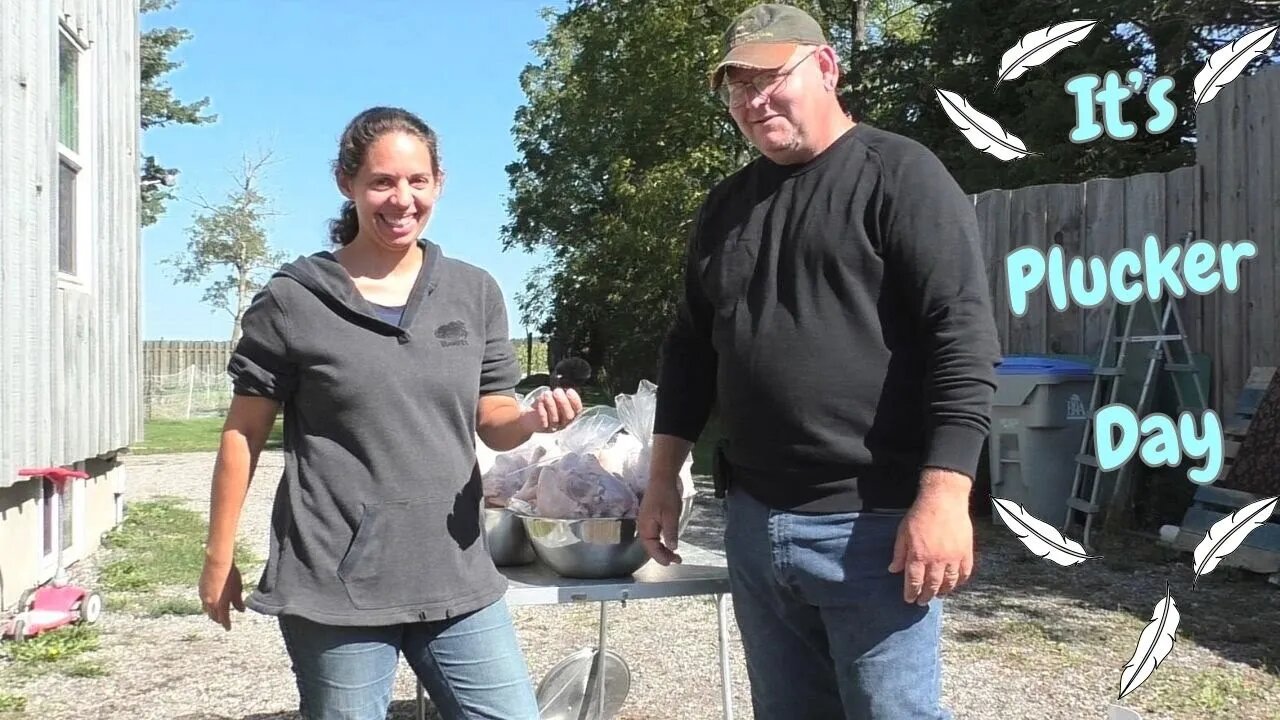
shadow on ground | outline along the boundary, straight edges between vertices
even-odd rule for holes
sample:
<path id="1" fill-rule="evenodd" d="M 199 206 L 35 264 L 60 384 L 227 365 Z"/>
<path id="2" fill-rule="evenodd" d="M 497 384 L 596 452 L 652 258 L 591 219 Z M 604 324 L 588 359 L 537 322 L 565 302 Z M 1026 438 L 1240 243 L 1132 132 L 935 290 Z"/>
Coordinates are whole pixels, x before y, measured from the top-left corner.
<path id="1" fill-rule="evenodd" d="M 953 602 L 976 617 L 993 618 L 1012 614 L 1022 622 L 1035 624 L 1037 633 L 1049 639 L 1107 641 L 1111 631 L 1135 639 L 1168 589 L 1181 616 L 1177 635 L 1229 659 L 1280 677 L 1280 588 L 1267 582 L 1265 576 L 1223 566 L 1206 575 L 1202 575 L 1193 590 L 1192 554 L 1167 549 L 1144 537 L 1132 535 L 1099 536 L 1098 558 L 1067 569 L 1033 555 L 1003 526 L 995 526 L 989 514 L 973 517 L 978 554 L 974 577 Z M 694 476 L 698 491 L 691 519 L 681 541 L 722 554 L 724 517 L 722 501 L 714 497 L 709 476 Z M 1052 604 L 1028 602 L 1050 596 L 1081 608 L 1123 612 L 1136 623 L 1125 629 L 1078 625 L 1060 616 Z M 989 627 L 962 631 L 959 639 L 972 642 L 997 640 Z"/>
<path id="2" fill-rule="evenodd" d="M 1080 632 L 1107 635 L 1106 629 L 1073 627 L 1070 621 L 1054 615 L 1052 607 L 1038 606 L 1026 601 L 1048 595 L 1068 601 L 1081 608 L 1124 612 L 1136 621 L 1132 628 L 1115 632 L 1132 636 L 1136 646 L 1137 630 L 1151 620 L 1156 606 L 1169 591 L 1181 617 L 1176 634 L 1228 659 L 1280 676 L 1280 645 L 1274 641 L 1280 634 L 1280 588 L 1266 582 L 1266 577 L 1223 566 L 1200 578 L 1194 590 L 1191 554 L 1170 550 L 1145 537 L 1126 535 L 1097 539 L 1099 558 L 1066 569 L 1031 554 L 1004 526 L 995 526 L 989 518 L 975 518 L 978 555 L 974 579 L 956 601 L 977 616 L 995 617 L 1005 610 L 1015 610 L 1023 619 L 1039 624 L 1047 635 L 1080 640 Z M 986 637 L 964 638 L 980 642 Z"/>

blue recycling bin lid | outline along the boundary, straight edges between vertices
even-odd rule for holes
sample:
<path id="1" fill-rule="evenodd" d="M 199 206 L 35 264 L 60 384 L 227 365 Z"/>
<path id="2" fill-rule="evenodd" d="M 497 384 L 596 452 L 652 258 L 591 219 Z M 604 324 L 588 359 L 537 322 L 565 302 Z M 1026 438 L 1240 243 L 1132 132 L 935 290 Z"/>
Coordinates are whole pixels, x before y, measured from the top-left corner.
<path id="1" fill-rule="evenodd" d="M 1001 365 L 997 369 L 998 375 L 1038 375 L 1079 377 L 1084 376 L 1088 377 L 1092 375 L 1093 365 L 1068 359 L 1037 356 L 1005 356 Z"/>

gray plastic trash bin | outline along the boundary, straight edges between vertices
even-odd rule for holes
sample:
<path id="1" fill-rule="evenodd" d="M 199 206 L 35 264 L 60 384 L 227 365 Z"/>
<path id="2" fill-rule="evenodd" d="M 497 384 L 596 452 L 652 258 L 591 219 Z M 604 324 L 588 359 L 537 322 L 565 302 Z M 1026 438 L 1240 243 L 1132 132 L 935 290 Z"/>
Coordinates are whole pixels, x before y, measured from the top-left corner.
<path id="1" fill-rule="evenodd" d="M 1062 526 L 1075 469 L 1075 457 L 1078 453 L 1091 398 L 1093 377 L 1091 365 L 1066 359 L 1030 356 L 1005 357 L 998 371 L 998 385 L 992 409 L 992 426 L 989 441 L 989 459 L 992 496 L 1022 504 L 1031 514 L 1054 527 Z M 998 513 L 993 513 L 994 523 L 1003 524 Z"/>

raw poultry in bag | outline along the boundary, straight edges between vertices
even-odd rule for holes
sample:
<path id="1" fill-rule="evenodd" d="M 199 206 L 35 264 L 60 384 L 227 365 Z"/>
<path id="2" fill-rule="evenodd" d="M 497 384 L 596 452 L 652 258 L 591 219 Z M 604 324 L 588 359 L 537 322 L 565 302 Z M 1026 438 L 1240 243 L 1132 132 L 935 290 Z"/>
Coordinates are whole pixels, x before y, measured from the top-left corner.
<path id="1" fill-rule="evenodd" d="M 507 507 L 511 497 L 532 497 L 531 488 L 536 487 L 538 473 L 544 460 L 562 453 L 555 438 L 549 434 L 535 433 L 529 440 L 517 447 L 505 452 L 494 452 L 476 435 L 477 460 L 480 472 L 486 506 L 500 508 Z M 529 409 L 540 395 L 550 390 L 546 386 L 535 389 L 525 396 L 517 396 L 521 411 Z"/>
<path id="2" fill-rule="evenodd" d="M 625 485 L 620 476 L 606 469 L 601 462 L 600 454 L 623 428 L 614 410 L 605 406 L 595 406 L 586 410 L 567 427 L 557 434 L 557 441 L 563 453 L 545 465 L 539 475 L 536 494 L 536 514 L 542 517 L 561 519 L 617 517 L 633 517 L 638 509 L 638 499 Z"/>
<path id="3" fill-rule="evenodd" d="M 532 480 L 513 496 L 508 506 L 521 514 L 557 519 L 634 517 L 638 510 L 638 498 L 622 480 L 619 468 L 606 467 L 604 451 L 623 428 L 613 409 L 603 406 L 594 406 L 586 410 L 563 430 L 555 434 L 558 453 L 543 457 Z"/>
<path id="4" fill-rule="evenodd" d="M 639 506 L 638 498 L 620 477 L 604 469 L 595 453 L 588 452 L 570 452 L 542 468 L 537 485 L 536 511 L 539 516 L 558 519 L 601 518 L 632 518 L 636 516 Z"/>
<path id="5" fill-rule="evenodd" d="M 536 435 L 523 445 L 510 451 L 497 454 L 490 469 L 481 476 L 486 505 L 490 507 L 507 507 L 511 498 L 522 494 L 529 495 L 528 488 L 536 487 L 543 461 L 550 455 L 559 452 L 554 439 Z"/>

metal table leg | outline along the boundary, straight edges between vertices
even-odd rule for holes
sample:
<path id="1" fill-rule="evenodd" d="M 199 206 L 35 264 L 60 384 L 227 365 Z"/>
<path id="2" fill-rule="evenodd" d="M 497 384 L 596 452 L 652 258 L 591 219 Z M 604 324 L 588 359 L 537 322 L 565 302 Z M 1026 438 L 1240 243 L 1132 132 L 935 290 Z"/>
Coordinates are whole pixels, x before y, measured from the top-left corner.
<path id="1" fill-rule="evenodd" d="M 722 696 L 723 716 L 725 720 L 733 720 L 732 695 L 732 687 L 730 677 L 730 667 L 728 653 L 729 637 L 728 639 L 727 610 L 725 595 L 716 595 L 719 637 L 719 654 L 722 685 Z"/>
<path id="2" fill-rule="evenodd" d="M 604 718 L 605 706 L 605 676 L 607 633 L 607 602 L 600 602 L 599 637 L 595 666 L 589 676 L 585 690 L 588 697 L 594 689 L 596 696 L 596 711 L 597 717 Z M 582 713 L 587 714 L 592 702 L 588 699 L 584 699 Z"/>
<path id="3" fill-rule="evenodd" d="M 718 629 L 718 650 L 722 688 L 723 720 L 733 720 L 732 691 L 728 650 L 729 643 L 726 596 L 717 593 L 716 598 Z M 594 690 L 597 696 L 596 712 L 603 712 L 605 705 L 605 652 L 607 648 L 607 601 L 600 602 L 599 635 L 599 642 L 596 655 L 596 662 L 588 679 L 587 690 L 588 695 Z M 421 679 L 415 679 L 416 687 L 416 720 L 425 720 L 425 694 Z M 587 712 L 591 704 L 588 700 L 582 707 L 582 712 Z M 625 595 L 620 599 L 624 608 L 627 600 Z"/>

